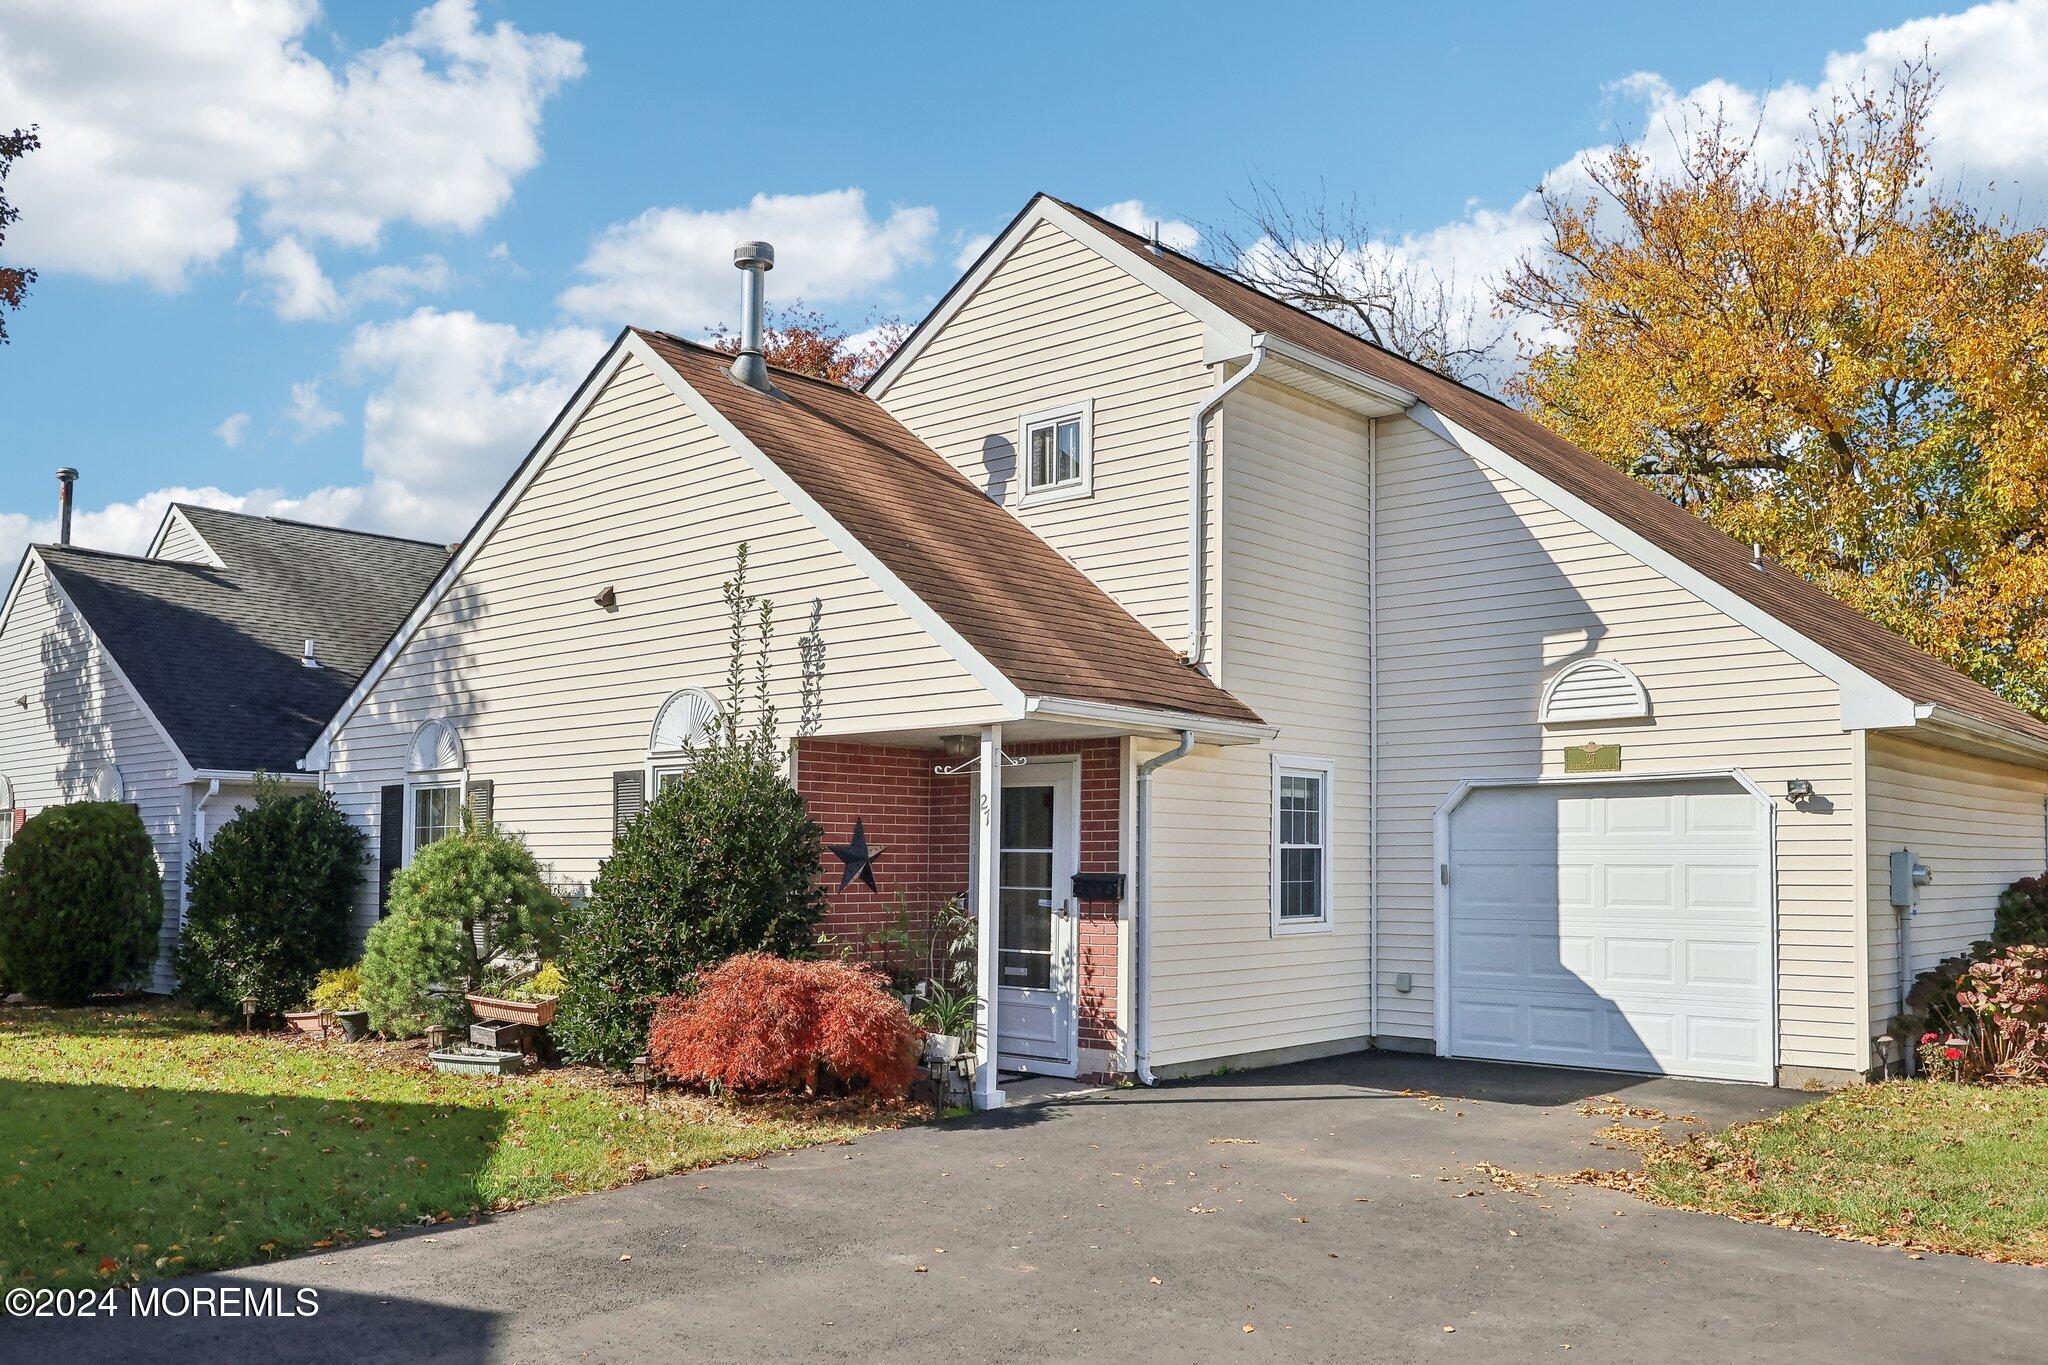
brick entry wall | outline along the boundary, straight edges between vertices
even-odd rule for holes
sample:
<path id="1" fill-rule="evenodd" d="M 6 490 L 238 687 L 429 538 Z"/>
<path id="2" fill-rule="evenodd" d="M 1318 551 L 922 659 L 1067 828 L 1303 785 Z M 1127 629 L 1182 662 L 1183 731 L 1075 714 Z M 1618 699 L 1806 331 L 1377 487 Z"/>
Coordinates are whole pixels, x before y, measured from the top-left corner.
<path id="1" fill-rule="evenodd" d="M 856 817 L 863 821 L 870 845 L 887 850 L 876 860 L 877 891 L 856 882 L 841 893 L 836 889 L 843 865 L 828 852 L 821 875 L 828 902 L 820 933 L 868 954 L 876 936 L 897 924 L 899 902 L 917 926 L 920 942 L 937 907 L 968 886 L 973 774 L 941 778 L 933 769 L 949 762 L 943 751 L 808 739 L 797 742 L 797 785 L 830 845 L 850 840 Z M 1116 1024 L 1119 980 L 1120 905 L 1108 903 L 1078 906 L 1077 939 L 1079 1062 L 1084 1075 L 1107 1076 L 1119 1046 Z M 1080 755 L 1080 872 L 1129 872 L 1121 863 L 1123 741 L 1110 739 L 1012 744 L 1005 747 L 1015 757 Z"/>

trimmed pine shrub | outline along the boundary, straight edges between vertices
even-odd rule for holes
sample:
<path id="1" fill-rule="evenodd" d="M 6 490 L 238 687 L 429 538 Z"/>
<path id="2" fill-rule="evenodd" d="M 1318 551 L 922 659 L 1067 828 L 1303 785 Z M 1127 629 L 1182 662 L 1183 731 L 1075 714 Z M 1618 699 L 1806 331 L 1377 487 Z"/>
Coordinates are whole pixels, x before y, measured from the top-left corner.
<path id="1" fill-rule="evenodd" d="M 689 1084 L 715 1084 L 736 1092 L 770 1090 L 822 1090 L 832 1083 L 863 1086 L 882 1098 L 902 1096 L 914 1077 L 921 1037 L 902 1002 L 887 990 L 887 977 L 876 967 L 843 961 L 791 961 L 760 953 L 738 955 L 704 973 L 694 994 L 670 997 L 659 1004 L 649 1041 L 649 1060 L 658 1073 Z"/>
<path id="2" fill-rule="evenodd" d="M 463 831 L 427 845 L 392 881 L 388 915 L 369 934 L 360 968 L 362 997 L 374 1028 L 390 1037 L 418 1037 L 431 1023 L 458 1027 L 468 1016 L 462 996 L 483 984 L 494 962 L 536 956 L 554 947 L 562 901 L 548 888 L 543 872 L 523 842 L 492 827 L 477 827 L 465 814 Z"/>
<path id="3" fill-rule="evenodd" d="M 342 966 L 351 955 L 350 927 L 367 838 L 348 819 L 329 793 L 267 778 L 258 780 L 255 804 L 221 826 L 205 850 L 194 844 L 187 875 L 189 894 L 187 924 L 172 957 L 182 995 L 198 1008 L 220 1015 L 238 1017 L 244 996 L 255 999 L 258 1014 L 274 1015 L 301 1006 L 322 970 Z"/>
<path id="4" fill-rule="evenodd" d="M 152 843 L 136 810 L 122 802 L 89 802 L 49 807 L 27 821 L 9 845 L 0 864 L 0 977 L 34 1000 L 57 1005 L 81 1005 L 93 994 L 136 984 L 144 978 L 156 959 L 164 909 L 163 880 Z"/>

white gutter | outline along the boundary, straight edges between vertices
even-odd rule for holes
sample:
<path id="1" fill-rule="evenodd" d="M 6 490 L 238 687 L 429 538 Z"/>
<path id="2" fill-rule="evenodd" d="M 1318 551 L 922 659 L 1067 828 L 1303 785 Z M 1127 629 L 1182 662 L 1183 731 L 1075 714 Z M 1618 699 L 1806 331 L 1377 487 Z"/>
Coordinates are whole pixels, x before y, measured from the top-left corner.
<path id="1" fill-rule="evenodd" d="M 1225 746 L 1267 742 L 1277 737 L 1278 728 L 1267 724 L 1206 717 L 1194 713 L 1038 696 L 1027 697 L 1025 715 L 1038 718 L 1065 719 L 1116 726 L 1120 730 L 1173 735 L 1193 730 L 1201 741 Z"/>
<path id="2" fill-rule="evenodd" d="M 2002 726 L 1957 711 L 1941 703 L 1918 703 L 1915 708 L 1916 720 L 1914 729 L 1925 729 L 1952 742 L 1957 740 L 1985 749 L 1994 750 L 2010 758 L 2038 766 L 2048 766 L 2048 743 Z M 1911 731 L 1900 731 L 1902 735 L 1927 741 L 1927 735 L 1913 735 Z"/>
<path id="3" fill-rule="evenodd" d="M 1151 933 L 1150 860 L 1151 776 L 1157 770 L 1188 756 L 1195 744 L 1192 730 L 1182 730 L 1175 748 L 1155 756 L 1138 766 L 1136 778 L 1136 807 L 1134 825 L 1133 961 L 1134 1027 L 1134 1068 L 1139 1082 L 1149 1087 L 1156 1082 L 1150 1068 L 1150 967 Z"/>
<path id="4" fill-rule="evenodd" d="M 1266 338 L 1262 333 L 1254 335 L 1250 361 L 1212 391 L 1211 395 L 1191 416 L 1189 434 L 1190 505 L 1188 562 L 1189 566 L 1189 629 L 1186 656 L 1190 665 L 1201 667 L 1205 660 L 1206 634 L 1206 564 L 1207 422 L 1232 391 L 1258 371 L 1267 355 Z"/>

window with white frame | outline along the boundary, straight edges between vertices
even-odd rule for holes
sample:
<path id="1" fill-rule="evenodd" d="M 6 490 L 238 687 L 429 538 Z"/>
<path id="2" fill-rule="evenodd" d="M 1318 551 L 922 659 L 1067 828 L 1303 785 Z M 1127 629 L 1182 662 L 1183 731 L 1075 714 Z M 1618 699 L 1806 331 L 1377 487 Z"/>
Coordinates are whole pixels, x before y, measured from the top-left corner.
<path id="1" fill-rule="evenodd" d="M 450 722 L 437 719 L 424 722 L 413 733 L 407 782 L 405 861 L 409 863 L 418 851 L 439 840 L 460 833 L 464 795 L 466 755 L 459 734 Z"/>
<path id="2" fill-rule="evenodd" d="M 3 857 L 12 840 L 16 815 L 13 792 L 11 781 L 4 776 L 0 776 L 0 857 Z"/>
<path id="3" fill-rule="evenodd" d="M 1024 416 L 1020 440 L 1022 496 L 1026 500 L 1086 496 L 1092 487 L 1091 446 L 1092 405 L 1085 401 Z"/>
<path id="4" fill-rule="evenodd" d="M 1333 765 L 1324 760 L 1275 756 L 1273 763 L 1273 811 L 1272 900 L 1273 925 L 1275 933 L 1298 932 L 1328 927 L 1330 920 L 1331 866 L 1331 824 Z"/>
<path id="5" fill-rule="evenodd" d="M 648 767 L 650 794 L 656 796 L 679 784 L 690 769 L 696 751 L 715 740 L 721 709 L 716 700 L 702 688 L 684 688 L 670 695 L 659 709 L 649 738 Z"/>

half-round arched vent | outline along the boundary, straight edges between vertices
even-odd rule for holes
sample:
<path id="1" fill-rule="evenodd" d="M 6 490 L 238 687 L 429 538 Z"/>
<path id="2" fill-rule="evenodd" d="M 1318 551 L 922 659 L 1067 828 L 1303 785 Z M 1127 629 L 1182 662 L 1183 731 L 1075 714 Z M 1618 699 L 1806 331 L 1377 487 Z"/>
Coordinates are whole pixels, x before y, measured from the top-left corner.
<path id="1" fill-rule="evenodd" d="M 657 715 L 650 738 L 649 751 L 655 754 L 676 753 L 690 748 L 701 747 L 711 735 L 711 728 L 721 712 L 717 702 L 703 689 L 687 688 L 674 693 L 664 702 Z"/>
<path id="2" fill-rule="evenodd" d="M 91 795 L 94 800 L 104 802 L 117 802 L 123 799 L 125 791 L 125 781 L 117 764 L 107 763 L 101 765 L 94 775 L 91 786 Z"/>
<path id="3" fill-rule="evenodd" d="M 0 776 L 0 812 L 11 811 L 14 807 L 13 789 L 10 780 L 4 776 Z"/>
<path id="4" fill-rule="evenodd" d="M 414 772 L 441 772 L 461 769 L 464 765 L 464 751 L 460 739 L 452 725 L 445 721 L 433 720 L 422 723 L 416 730 L 411 747 L 410 770 Z"/>
<path id="5" fill-rule="evenodd" d="M 1621 664 L 1605 659 L 1587 659 L 1568 666 L 1551 681 L 1543 697 L 1541 720 L 1547 724 L 1646 718 L 1649 714 L 1649 700 L 1645 688 L 1635 674 Z"/>

